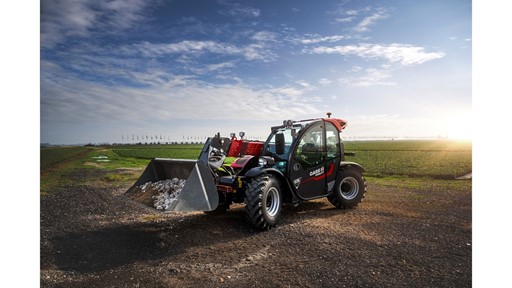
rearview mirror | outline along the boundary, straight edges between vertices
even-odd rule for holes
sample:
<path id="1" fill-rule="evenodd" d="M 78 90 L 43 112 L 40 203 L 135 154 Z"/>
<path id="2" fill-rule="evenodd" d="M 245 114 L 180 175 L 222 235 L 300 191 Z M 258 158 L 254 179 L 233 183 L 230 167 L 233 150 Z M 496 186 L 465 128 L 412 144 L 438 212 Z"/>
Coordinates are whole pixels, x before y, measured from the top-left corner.
<path id="1" fill-rule="evenodd" d="M 281 134 L 276 134 L 276 139 L 275 144 L 276 150 L 276 154 L 284 154 L 285 152 L 285 138 L 284 134 L 279 133 Z"/>

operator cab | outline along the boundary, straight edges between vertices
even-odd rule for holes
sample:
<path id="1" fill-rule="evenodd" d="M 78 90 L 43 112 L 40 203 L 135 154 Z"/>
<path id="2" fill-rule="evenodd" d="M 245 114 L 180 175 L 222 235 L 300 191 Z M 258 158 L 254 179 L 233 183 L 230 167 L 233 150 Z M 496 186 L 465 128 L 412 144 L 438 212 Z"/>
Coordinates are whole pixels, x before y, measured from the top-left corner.
<path id="1" fill-rule="evenodd" d="M 343 160 L 343 145 L 341 141 L 340 134 L 347 124 L 343 120 L 330 118 L 322 118 L 299 121 L 284 121 L 283 126 L 272 127 L 272 132 L 265 145 L 263 156 L 271 156 L 275 161 L 275 168 L 285 175 L 291 182 L 297 194 L 303 199 L 312 199 L 325 196 L 331 192 L 334 186 L 340 162 Z"/>

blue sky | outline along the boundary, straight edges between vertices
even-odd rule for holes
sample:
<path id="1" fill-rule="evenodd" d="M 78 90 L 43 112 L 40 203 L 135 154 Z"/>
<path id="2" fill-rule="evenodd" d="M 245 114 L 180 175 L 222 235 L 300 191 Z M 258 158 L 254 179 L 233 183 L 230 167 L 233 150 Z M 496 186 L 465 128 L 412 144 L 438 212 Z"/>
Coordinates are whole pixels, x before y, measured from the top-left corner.
<path id="1" fill-rule="evenodd" d="M 349 124 L 344 134 L 347 139 L 362 137 L 436 137 L 467 138 L 472 136 L 467 124 L 470 120 L 472 103 L 472 44 L 471 1 L 165 1 L 47 1 L 41 1 L 40 32 L 40 141 L 55 144 L 66 144 L 132 141 L 147 136 L 161 136 L 165 140 L 181 141 L 186 137 L 202 137 L 241 131 L 251 136 L 266 137 L 271 127 L 285 120 L 323 117 L 329 110 L 334 116 L 347 120 Z"/>

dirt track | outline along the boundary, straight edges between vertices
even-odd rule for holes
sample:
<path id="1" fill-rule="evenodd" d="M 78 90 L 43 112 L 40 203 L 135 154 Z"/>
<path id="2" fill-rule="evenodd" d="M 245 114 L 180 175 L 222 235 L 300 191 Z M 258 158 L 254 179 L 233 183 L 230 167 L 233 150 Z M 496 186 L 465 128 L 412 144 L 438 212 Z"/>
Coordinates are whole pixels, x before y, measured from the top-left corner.
<path id="1" fill-rule="evenodd" d="M 242 206 L 235 206 L 225 215 L 208 215 L 201 213 L 162 214 L 131 201 L 122 194 L 132 182 L 123 187 L 91 186 L 61 187 L 41 199 L 41 287 L 472 287 L 471 191 L 445 191 L 427 188 L 420 190 L 378 186 L 369 182 L 366 200 L 356 209 L 347 211 L 337 210 L 325 199 L 303 203 L 297 207 L 285 206 L 281 220 L 276 228 L 266 232 L 256 232 L 244 220 Z M 98 178 L 97 172 L 77 171 L 74 177 Z"/>

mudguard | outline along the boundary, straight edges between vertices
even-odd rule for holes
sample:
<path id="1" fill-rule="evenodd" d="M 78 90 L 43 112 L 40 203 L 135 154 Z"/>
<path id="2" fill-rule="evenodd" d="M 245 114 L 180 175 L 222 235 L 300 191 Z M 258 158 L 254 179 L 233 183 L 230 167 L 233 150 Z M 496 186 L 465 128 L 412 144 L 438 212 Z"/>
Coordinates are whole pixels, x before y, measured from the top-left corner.
<path id="1" fill-rule="evenodd" d="M 296 194 L 294 189 L 288 179 L 282 172 L 275 168 L 269 167 L 254 167 L 245 173 L 245 177 L 249 178 L 253 178 L 258 176 L 262 174 L 272 174 L 277 176 L 282 184 L 281 187 L 284 188 L 284 196 L 290 196 L 284 198 L 288 202 L 293 203 L 298 202 L 299 199 L 303 200 Z"/>
<path id="2" fill-rule="evenodd" d="M 248 177 L 252 178 L 260 175 L 264 173 L 267 173 L 276 174 L 284 178 L 286 178 L 285 177 L 282 172 L 276 169 L 277 168 L 265 167 L 255 167 L 251 169 L 244 175 L 247 177 Z"/>
<path id="3" fill-rule="evenodd" d="M 348 168 L 352 168 L 352 167 L 357 169 L 362 173 L 366 172 L 365 171 L 365 169 L 359 164 L 354 162 L 346 161 L 341 161 L 340 164 L 339 169 Z"/>

